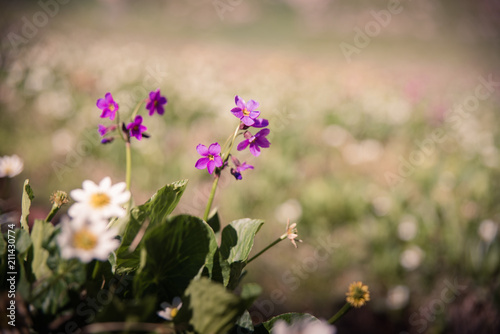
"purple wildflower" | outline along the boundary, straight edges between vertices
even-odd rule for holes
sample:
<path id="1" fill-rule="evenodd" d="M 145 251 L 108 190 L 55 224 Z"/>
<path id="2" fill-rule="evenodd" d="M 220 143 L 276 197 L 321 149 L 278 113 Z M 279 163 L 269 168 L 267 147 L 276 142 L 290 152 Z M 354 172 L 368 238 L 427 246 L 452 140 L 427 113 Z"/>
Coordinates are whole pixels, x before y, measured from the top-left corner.
<path id="1" fill-rule="evenodd" d="M 196 148 L 197 152 L 203 157 L 198 160 L 194 166 L 198 169 L 202 169 L 207 168 L 208 172 L 212 174 L 216 167 L 222 167 L 223 163 L 222 159 L 220 156 L 221 146 L 217 143 L 212 143 L 207 150 L 206 145 L 199 144 Z"/>
<path id="2" fill-rule="evenodd" d="M 245 140 L 239 143 L 236 150 L 240 151 L 244 150 L 248 146 L 250 146 L 250 152 L 256 157 L 260 155 L 260 147 L 267 148 L 270 146 L 270 143 L 266 137 L 270 132 L 268 128 L 260 130 L 254 137 L 248 130 L 244 134 Z"/>
<path id="3" fill-rule="evenodd" d="M 164 113 L 164 107 L 163 105 L 167 104 L 168 101 L 166 97 L 162 96 L 161 97 L 160 90 L 159 88 L 158 90 L 150 92 L 147 101 L 146 109 L 149 110 L 149 115 L 152 116 L 156 110 L 159 115 L 163 115 Z"/>
<path id="4" fill-rule="evenodd" d="M 241 163 L 240 162 L 238 159 L 233 156 L 231 156 L 231 158 L 236 168 L 237 169 L 231 168 L 231 173 L 237 180 L 241 180 L 242 178 L 241 172 L 247 169 L 254 169 L 254 166 L 250 165 L 245 162 Z"/>
<path id="5" fill-rule="evenodd" d="M 256 119 L 253 121 L 255 121 L 252 127 L 259 128 L 263 128 L 268 126 L 269 125 L 269 121 L 266 119 Z"/>
<path id="6" fill-rule="evenodd" d="M 114 139 L 114 137 L 105 137 L 107 138 L 103 138 L 101 141 L 102 144 L 106 144 L 111 143 Z"/>
<path id="7" fill-rule="evenodd" d="M 99 125 L 98 127 L 98 131 L 101 136 L 105 136 L 106 134 L 115 130 L 116 129 L 116 125 L 113 125 L 109 127 L 107 127 L 103 125 Z"/>
<path id="8" fill-rule="evenodd" d="M 136 137 L 137 140 L 141 140 L 143 136 L 143 132 L 147 130 L 147 127 L 141 124 L 143 120 L 142 116 L 138 115 L 135 118 L 135 120 L 127 125 L 126 129 L 129 130 L 130 135 Z"/>
<path id="9" fill-rule="evenodd" d="M 254 110 L 259 107 L 259 103 L 253 100 L 249 100 L 247 104 L 246 102 L 237 95 L 235 97 L 235 102 L 237 106 L 230 111 L 243 122 L 247 126 L 251 126 L 255 123 L 255 119 L 260 115 L 260 111 Z"/>
<path id="10" fill-rule="evenodd" d="M 102 110 L 101 118 L 105 118 L 109 117 L 112 120 L 114 120 L 116 113 L 119 109 L 119 105 L 114 101 L 112 96 L 110 92 L 106 93 L 104 98 L 102 98 L 98 99 L 96 104 L 98 108 Z"/>

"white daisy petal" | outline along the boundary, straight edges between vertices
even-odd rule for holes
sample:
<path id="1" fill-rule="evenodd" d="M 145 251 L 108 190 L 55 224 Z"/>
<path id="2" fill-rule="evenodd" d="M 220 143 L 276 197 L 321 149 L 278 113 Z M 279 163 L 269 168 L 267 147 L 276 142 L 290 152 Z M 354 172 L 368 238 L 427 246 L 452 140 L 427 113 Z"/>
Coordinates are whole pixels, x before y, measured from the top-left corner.
<path id="1" fill-rule="evenodd" d="M 87 263 L 94 259 L 103 261 L 107 259 L 110 253 L 116 249 L 119 245 L 119 241 L 115 238 L 116 230 L 106 230 L 106 221 L 100 220 L 90 222 L 88 217 L 79 216 L 71 220 L 63 220 L 61 224 L 61 232 L 57 238 L 57 241 L 61 250 L 61 256 L 64 258 L 78 258 L 82 262 Z"/>
<path id="2" fill-rule="evenodd" d="M 111 181 L 110 177 L 106 177 L 102 179 L 99 185 L 99 188 L 102 190 L 108 190 L 111 186 Z"/>
<path id="3" fill-rule="evenodd" d="M 110 193 L 117 194 L 124 192 L 126 188 L 126 183 L 124 182 L 120 182 L 110 187 Z"/>
<path id="4" fill-rule="evenodd" d="M 93 182 L 89 180 L 84 180 L 82 184 L 83 190 L 87 192 L 95 192 L 99 191 L 99 187 Z"/>
<path id="5" fill-rule="evenodd" d="M 117 183 L 116 185 L 111 185 L 111 181 L 110 177 L 106 177 L 101 180 L 98 187 L 94 182 L 87 180 L 82 183 L 82 189 L 75 189 L 70 193 L 76 202 L 70 209 L 70 214 L 73 218 L 77 215 L 87 216 L 91 218 L 91 220 L 100 219 L 108 219 L 114 217 L 120 217 L 124 216 L 126 212 L 122 207 L 130 198 L 131 195 L 129 191 L 125 190 L 126 186 L 124 182 Z"/>
<path id="6" fill-rule="evenodd" d="M 70 190 L 70 195 L 73 200 L 78 201 L 82 201 L 86 200 L 87 196 L 87 194 L 84 190 L 80 189 L 75 189 L 71 191 Z"/>

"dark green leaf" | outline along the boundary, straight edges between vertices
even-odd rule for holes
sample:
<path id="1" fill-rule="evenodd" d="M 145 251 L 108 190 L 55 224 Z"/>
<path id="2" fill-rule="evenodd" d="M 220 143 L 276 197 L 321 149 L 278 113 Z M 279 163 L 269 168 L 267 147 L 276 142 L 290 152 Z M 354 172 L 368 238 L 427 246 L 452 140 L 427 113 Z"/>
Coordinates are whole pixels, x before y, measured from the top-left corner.
<path id="1" fill-rule="evenodd" d="M 218 213 L 216 209 L 214 209 L 210 214 L 208 219 L 207 222 L 208 224 L 213 230 L 216 235 L 220 230 L 220 219 Z"/>
<path id="2" fill-rule="evenodd" d="M 245 218 L 238 220 L 232 222 L 223 229 L 222 234 L 220 250 L 221 259 L 220 263 L 224 283 L 228 288 L 233 289 L 238 284 L 241 273 L 245 265 L 254 243 L 254 239 L 256 234 L 264 223 L 262 220 Z"/>
<path id="3" fill-rule="evenodd" d="M 213 260 L 217 245 L 213 231 L 204 221 L 196 217 L 187 215 L 180 215 L 171 218 L 149 230 L 144 237 L 144 249 L 147 254 L 135 279 L 134 286 L 138 296 L 149 294 L 156 294 L 164 300 L 171 300 L 174 296 L 181 296 L 191 280 L 200 273 L 202 268 L 207 267 L 209 272 L 212 272 Z"/>
<path id="4" fill-rule="evenodd" d="M 130 219 L 126 225 L 121 244 L 116 253 L 116 270 L 119 274 L 137 270 L 139 267 L 141 250 L 143 243 L 142 238 L 146 231 L 163 222 L 175 208 L 179 201 L 187 185 L 187 180 L 182 180 L 167 185 L 159 190 L 144 204 L 131 210 Z"/>
<path id="5" fill-rule="evenodd" d="M 236 295 L 227 290 L 223 285 L 213 282 L 206 278 L 202 278 L 198 280 L 193 280 L 186 290 L 186 295 L 181 311 L 191 313 L 191 318 L 190 322 L 196 332 L 209 334 L 212 333 L 225 333 L 232 328 L 239 317 L 244 313 L 247 302 Z"/>
<path id="6" fill-rule="evenodd" d="M 318 319 L 311 315 L 306 313 L 287 313 L 274 317 L 267 321 L 255 327 L 254 334 L 269 334 L 271 331 L 275 323 L 280 320 L 285 322 L 289 324 L 299 321 L 318 321 Z"/>

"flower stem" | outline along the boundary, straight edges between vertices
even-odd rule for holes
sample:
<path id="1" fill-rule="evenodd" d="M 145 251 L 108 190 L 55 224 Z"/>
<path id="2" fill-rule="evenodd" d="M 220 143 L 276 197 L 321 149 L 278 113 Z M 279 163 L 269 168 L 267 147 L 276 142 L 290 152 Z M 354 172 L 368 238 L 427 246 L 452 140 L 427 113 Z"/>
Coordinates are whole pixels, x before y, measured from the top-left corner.
<path id="1" fill-rule="evenodd" d="M 224 156 L 223 163 L 226 163 L 229 158 L 230 154 L 231 151 L 234 145 L 234 143 L 240 129 L 240 124 L 238 124 L 233 135 L 231 139 L 231 142 L 229 148 L 225 154 Z"/>
<path id="2" fill-rule="evenodd" d="M 213 201 L 220 176 L 218 175 L 216 175 L 212 185 L 212 189 L 211 190 L 206 208 L 204 214 L 204 221 L 207 221 L 208 219 Z"/>
<path id="3" fill-rule="evenodd" d="M 331 317 L 328 321 L 331 324 L 333 324 L 348 312 L 352 307 L 353 306 L 349 303 L 345 303 L 345 304 L 336 314 Z"/>
<path id="4" fill-rule="evenodd" d="M 60 208 L 55 202 L 52 206 L 51 210 L 45 219 L 46 222 L 50 222 L 56 214 Z"/>
<path id="5" fill-rule="evenodd" d="M 283 236 L 277 239 L 270 244 L 258 253 L 248 260 L 247 259 L 246 264 L 250 264 L 249 263 L 257 258 L 268 250 L 286 238 L 286 234 L 285 237 L 285 238 Z"/>
<path id="6" fill-rule="evenodd" d="M 129 190 L 130 192 L 131 178 L 131 145 L 129 141 L 128 141 L 125 143 L 126 147 L 126 190 Z"/>
<path id="7" fill-rule="evenodd" d="M 131 121 L 133 121 L 138 112 L 140 107 L 145 101 L 146 100 L 141 100 L 143 101 L 140 101 L 134 110 L 131 116 Z"/>

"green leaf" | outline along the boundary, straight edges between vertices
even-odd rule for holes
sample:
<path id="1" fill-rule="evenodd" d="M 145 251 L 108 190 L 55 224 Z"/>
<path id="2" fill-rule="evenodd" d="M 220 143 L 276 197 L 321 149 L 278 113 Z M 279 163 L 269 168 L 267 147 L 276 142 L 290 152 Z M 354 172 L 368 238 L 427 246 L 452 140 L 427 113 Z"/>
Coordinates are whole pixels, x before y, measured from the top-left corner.
<path id="1" fill-rule="evenodd" d="M 32 270 L 37 280 L 50 276 L 52 272 L 46 263 L 49 256 L 49 252 L 43 247 L 49 240 L 55 229 L 53 225 L 49 222 L 43 221 L 45 220 L 35 219 L 31 234 L 31 238 L 33 243 L 33 257 Z"/>
<path id="2" fill-rule="evenodd" d="M 318 319 L 311 315 L 306 313 L 285 313 L 272 318 L 269 320 L 255 327 L 254 334 L 269 334 L 271 331 L 275 323 L 280 320 L 285 322 L 289 324 L 299 321 L 318 321 Z"/>
<path id="3" fill-rule="evenodd" d="M 206 278 L 192 281 L 186 291 L 186 297 L 183 301 L 183 306 L 180 310 L 179 317 L 182 317 L 182 313 L 191 313 L 190 323 L 197 333 L 211 334 L 212 333 L 225 333 L 233 327 L 238 318 L 244 313 L 249 301 L 237 296 L 226 289 L 223 285 L 213 282 Z"/>
<path id="4" fill-rule="evenodd" d="M 32 240 L 31 239 L 28 231 L 23 229 L 17 229 L 15 235 L 15 243 L 18 254 L 22 255 L 26 255 L 27 251 L 28 251 L 32 244 Z"/>
<path id="5" fill-rule="evenodd" d="M 120 274 L 138 270 L 140 263 L 140 255 L 143 242 L 142 237 L 146 231 L 163 222 L 175 208 L 179 201 L 187 185 L 187 180 L 182 180 L 167 185 L 160 189 L 144 204 L 131 210 L 129 220 L 125 228 L 120 247 L 116 250 L 116 272 Z"/>
<path id="6" fill-rule="evenodd" d="M 23 186 L 22 203 L 22 209 L 20 223 L 21 223 L 21 227 L 26 230 L 29 231 L 29 226 L 28 221 L 27 219 L 30 212 L 31 202 L 34 198 L 34 194 L 32 189 L 29 183 L 29 179 L 26 179 Z"/>
<path id="7" fill-rule="evenodd" d="M 64 307 L 69 302 L 69 291 L 78 291 L 81 286 L 86 280 L 86 265 L 75 259 L 70 260 L 60 260 L 58 263 L 58 267 L 53 276 L 43 280 L 39 284 L 35 286 L 31 303 L 37 309 L 41 309 L 44 313 L 51 314 L 56 314 L 59 309 Z"/>
<path id="8" fill-rule="evenodd" d="M 171 300 L 174 296 L 181 296 L 191 280 L 199 274 L 203 268 L 207 267 L 210 273 L 212 269 L 214 255 L 217 249 L 217 245 L 213 231 L 204 221 L 197 217 L 186 215 L 180 215 L 168 219 L 163 223 L 149 229 L 144 237 L 144 248 L 147 254 L 141 270 L 137 273 L 134 283 L 135 290 L 138 296 L 149 294 L 156 294 L 163 300 Z"/>
<path id="9" fill-rule="evenodd" d="M 243 334 L 252 333 L 254 332 L 254 328 L 252 320 L 250 314 L 246 309 L 243 314 L 237 319 L 235 325 L 228 334 Z"/>
<path id="10" fill-rule="evenodd" d="M 254 243 L 255 236 L 263 224 L 263 220 L 245 218 L 238 220 L 232 222 L 223 229 L 222 234 L 220 250 L 221 260 L 221 266 L 224 285 L 231 289 L 234 289 L 238 283 L 243 269 L 245 265 Z"/>
<path id="11" fill-rule="evenodd" d="M 0 234 L 0 257 L 3 257 L 4 255 L 7 251 L 7 243 L 5 239 L 4 240 L 4 235 Z M 7 234 L 8 232 L 5 233 L 5 238 L 7 238 Z"/>
<path id="12" fill-rule="evenodd" d="M 152 227 L 159 223 L 164 221 L 168 216 L 175 209 L 187 185 L 188 180 L 182 180 L 167 185 L 159 190 L 145 203 L 139 207 L 139 210 L 147 215 L 151 221 L 151 227 Z"/>
<path id="13" fill-rule="evenodd" d="M 231 222 L 230 224 L 223 229 L 220 249 L 222 257 L 230 263 L 237 262 L 243 262 L 247 260 L 254 243 L 254 239 L 256 234 L 264 223 L 262 220 L 245 218 Z"/>

